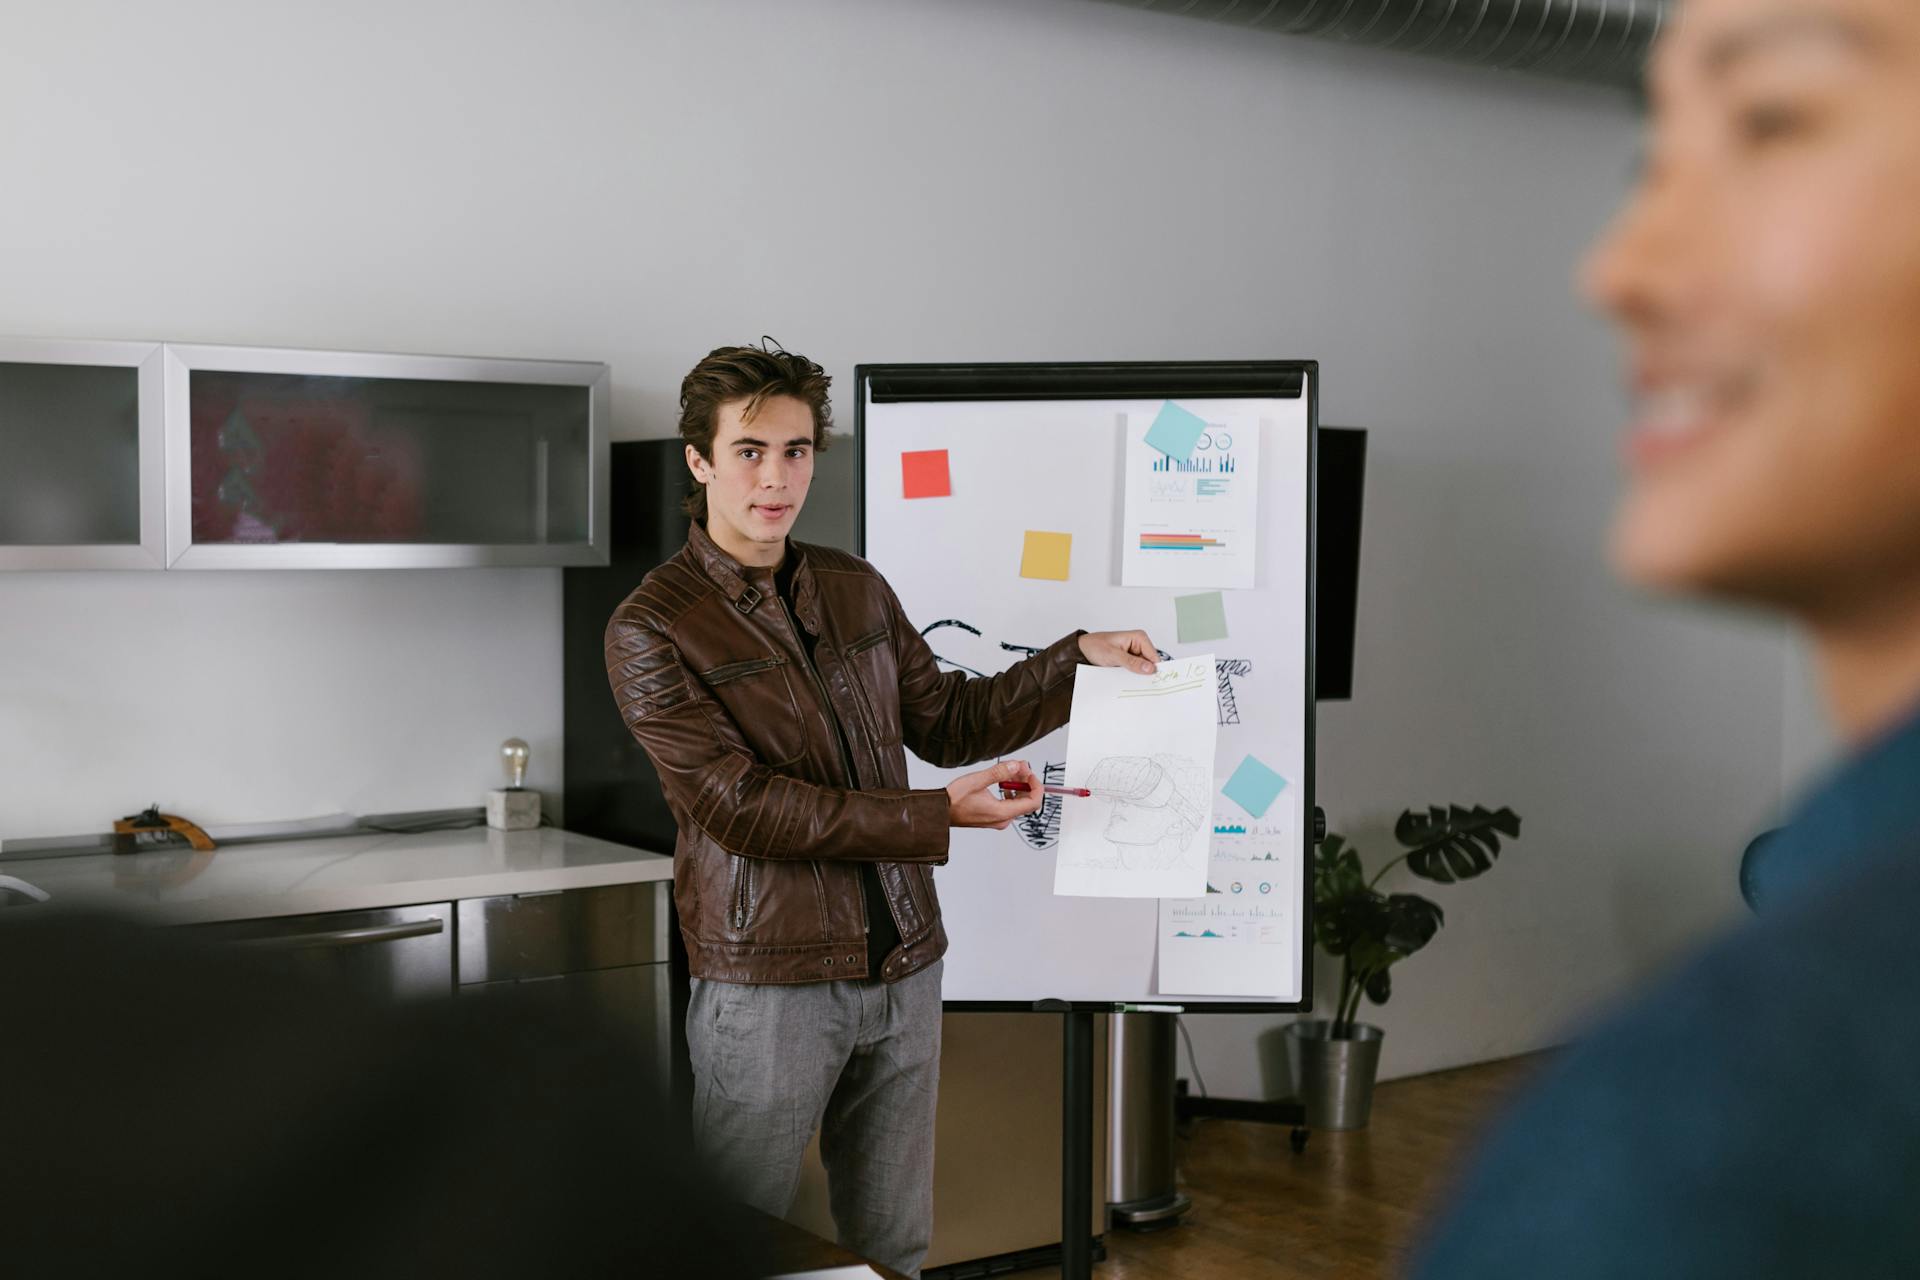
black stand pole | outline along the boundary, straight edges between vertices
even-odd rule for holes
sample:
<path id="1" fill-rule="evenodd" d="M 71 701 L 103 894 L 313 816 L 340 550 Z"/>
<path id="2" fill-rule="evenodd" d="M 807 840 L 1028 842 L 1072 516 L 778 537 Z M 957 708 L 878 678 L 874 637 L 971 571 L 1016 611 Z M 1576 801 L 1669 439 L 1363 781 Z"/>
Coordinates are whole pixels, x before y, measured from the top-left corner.
<path id="1" fill-rule="evenodd" d="M 1069 1009 L 1064 1015 L 1063 1078 L 1061 1280 L 1090 1280 L 1092 1272 L 1091 1203 L 1093 1117 L 1093 1013 L 1085 1009 Z"/>

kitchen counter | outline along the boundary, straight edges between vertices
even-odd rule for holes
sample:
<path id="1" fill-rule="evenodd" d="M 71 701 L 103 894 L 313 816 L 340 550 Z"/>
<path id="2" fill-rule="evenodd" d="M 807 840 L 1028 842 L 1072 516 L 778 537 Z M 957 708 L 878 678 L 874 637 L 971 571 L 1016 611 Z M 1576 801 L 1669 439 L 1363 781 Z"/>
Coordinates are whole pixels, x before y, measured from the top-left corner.
<path id="1" fill-rule="evenodd" d="M 672 879 L 672 856 L 551 828 L 507 832 L 483 827 L 413 834 L 361 834 L 226 845 L 210 853 L 172 848 L 129 855 L 95 854 L 50 858 L 0 860 L 0 873 L 20 878 L 51 895 L 51 905 L 85 905 L 136 913 L 155 922 L 181 924 L 309 914 Z"/>

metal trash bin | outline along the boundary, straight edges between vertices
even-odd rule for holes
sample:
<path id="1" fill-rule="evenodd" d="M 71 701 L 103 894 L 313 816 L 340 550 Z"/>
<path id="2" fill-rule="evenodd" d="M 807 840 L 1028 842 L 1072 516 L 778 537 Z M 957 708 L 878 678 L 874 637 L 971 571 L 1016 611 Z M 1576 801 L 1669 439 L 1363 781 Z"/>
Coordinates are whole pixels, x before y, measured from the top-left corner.
<path id="1" fill-rule="evenodd" d="M 1175 1133 L 1176 1015 L 1160 1013 L 1115 1013 L 1109 1018 L 1109 1130 L 1110 1152 L 1108 1202 L 1113 1224 L 1140 1229 L 1174 1225 L 1191 1206 L 1190 1198 L 1176 1190 Z"/>

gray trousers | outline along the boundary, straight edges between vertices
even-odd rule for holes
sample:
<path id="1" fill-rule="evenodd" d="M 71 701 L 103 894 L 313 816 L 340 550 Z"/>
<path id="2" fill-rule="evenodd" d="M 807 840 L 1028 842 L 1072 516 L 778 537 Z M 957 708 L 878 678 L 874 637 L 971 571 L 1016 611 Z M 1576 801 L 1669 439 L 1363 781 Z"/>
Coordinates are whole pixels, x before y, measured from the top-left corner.
<path id="1" fill-rule="evenodd" d="M 725 983 L 693 979 L 686 1029 L 695 1079 L 694 1130 L 701 1154 L 738 1199 L 777 1217 L 792 1206 L 807 1142 L 819 1130 L 832 1212 L 841 1245 L 910 1276 L 918 1276 L 931 1237 L 934 1125 L 941 1037 L 941 961 L 891 986 L 878 980 L 847 980 L 791 985 Z"/>

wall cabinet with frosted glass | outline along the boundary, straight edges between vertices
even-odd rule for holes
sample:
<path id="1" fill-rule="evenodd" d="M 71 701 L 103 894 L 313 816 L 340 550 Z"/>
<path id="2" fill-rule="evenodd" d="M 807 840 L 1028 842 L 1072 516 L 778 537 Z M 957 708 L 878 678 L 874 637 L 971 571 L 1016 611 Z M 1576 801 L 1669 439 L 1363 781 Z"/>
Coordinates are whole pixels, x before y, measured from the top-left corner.
<path id="1" fill-rule="evenodd" d="M 159 568 L 165 565 L 164 431 L 161 416 L 162 348 L 159 343 L 0 339 L 0 569 Z"/>
<path id="2" fill-rule="evenodd" d="M 64 531 L 86 519 L 104 523 L 122 505 L 145 520 L 147 563 L 176 568 L 376 568 L 606 564 L 608 557 L 608 370 L 599 363 L 453 358 L 158 343 L 145 349 L 132 416 L 139 423 L 138 447 L 99 424 L 89 430 L 108 441 L 83 454 L 76 444 L 51 447 L 37 437 L 67 438 L 107 413 L 73 376 L 52 386 L 32 356 L 0 365 L 0 498 L 9 484 L 41 499 L 35 520 L 16 515 L 11 524 L 46 539 L 50 521 Z M 130 567 L 100 554 L 113 544 L 20 545 L 0 503 L 0 567 Z M 104 467 L 138 456 L 143 485 L 136 498 L 112 504 L 87 486 Z M 9 370 L 20 389 L 8 396 Z"/>

